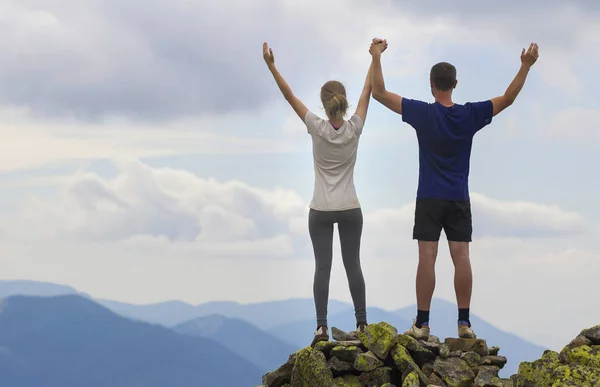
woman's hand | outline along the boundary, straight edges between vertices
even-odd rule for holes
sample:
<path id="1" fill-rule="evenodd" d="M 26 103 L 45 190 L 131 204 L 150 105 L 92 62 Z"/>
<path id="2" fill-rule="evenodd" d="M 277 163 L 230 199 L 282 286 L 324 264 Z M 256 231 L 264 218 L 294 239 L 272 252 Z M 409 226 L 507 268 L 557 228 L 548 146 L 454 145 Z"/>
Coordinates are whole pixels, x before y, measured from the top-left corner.
<path id="1" fill-rule="evenodd" d="M 269 48 L 267 42 L 263 42 L 263 56 L 266 63 L 268 67 L 274 66 L 275 63 L 274 56 L 272 49 Z"/>

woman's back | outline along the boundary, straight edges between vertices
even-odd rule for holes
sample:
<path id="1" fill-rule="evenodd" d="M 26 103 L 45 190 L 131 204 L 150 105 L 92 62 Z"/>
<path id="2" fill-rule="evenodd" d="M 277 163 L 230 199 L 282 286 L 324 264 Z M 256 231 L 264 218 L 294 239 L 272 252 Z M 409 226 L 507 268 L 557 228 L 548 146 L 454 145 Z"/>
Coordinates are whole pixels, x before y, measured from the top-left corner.
<path id="1" fill-rule="evenodd" d="M 313 197 L 310 207 L 317 210 L 326 211 L 338 211 L 361 207 L 355 189 L 353 178 L 359 140 L 364 123 L 358 115 L 354 115 L 337 129 L 327 120 L 321 119 L 310 111 L 306 113 L 305 122 L 308 132 L 312 136 L 315 179 Z"/>

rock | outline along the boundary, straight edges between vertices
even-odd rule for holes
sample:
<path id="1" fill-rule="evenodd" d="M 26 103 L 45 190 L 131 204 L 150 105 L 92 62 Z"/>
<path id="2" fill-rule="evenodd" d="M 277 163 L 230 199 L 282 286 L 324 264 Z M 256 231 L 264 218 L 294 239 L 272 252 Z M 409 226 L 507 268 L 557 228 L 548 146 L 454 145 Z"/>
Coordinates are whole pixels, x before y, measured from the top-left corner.
<path id="1" fill-rule="evenodd" d="M 411 351 L 419 350 L 417 349 L 422 348 L 417 340 L 410 336 L 404 334 L 396 336 L 396 342 Z"/>
<path id="2" fill-rule="evenodd" d="M 476 376 L 467 363 L 459 358 L 454 357 L 446 359 L 437 358 L 434 364 L 434 372 L 441 377 L 442 380 L 446 383 L 448 387 L 467 387 L 472 385 Z"/>
<path id="3" fill-rule="evenodd" d="M 440 339 L 436 336 L 430 335 L 428 341 L 430 343 L 437 344 L 439 346 L 441 343 Z"/>
<path id="4" fill-rule="evenodd" d="M 565 347 L 563 349 L 559 355 L 559 360 L 564 363 L 568 363 L 568 353 L 572 350 L 579 347 L 584 346 L 592 346 L 593 344 L 591 340 L 585 336 L 579 335 L 574 339 Z"/>
<path id="5" fill-rule="evenodd" d="M 486 356 L 481 359 L 481 365 L 493 365 L 498 367 L 501 369 L 505 366 L 507 362 L 507 358 L 503 356 Z"/>
<path id="6" fill-rule="evenodd" d="M 340 345 L 330 341 L 321 341 L 316 343 L 314 348 L 324 353 L 328 359 L 330 357 L 331 351 L 333 348 Z"/>
<path id="7" fill-rule="evenodd" d="M 334 382 L 333 387 L 362 387 L 362 385 L 360 381 L 358 376 L 354 375 L 345 375 L 345 376 L 334 379 Z"/>
<path id="8" fill-rule="evenodd" d="M 462 354 L 463 353 L 459 350 L 454 350 L 456 351 L 451 351 L 450 353 L 450 357 L 455 357 L 460 358 Z"/>
<path id="9" fill-rule="evenodd" d="M 475 367 L 479 365 L 481 360 L 481 356 L 478 353 L 470 351 L 472 352 L 466 352 L 461 355 L 460 358 L 466 362 L 471 368 Z"/>
<path id="10" fill-rule="evenodd" d="M 447 344 L 443 343 L 445 344 L 441 344 L 439 348 L 439 356 L 444 359 L 446 359 L 450 357 L 450 348 Z"/>
<path id="11" fill-rule="evenodd" d="M 363 373 L 359 378 L 360 382 L 366 387 L 379 387 L 387 383 L 392 383 L 392 367 L 380 367 L 372 371 Z"/>
<path id="12" fill-rule="evenodd" d="M 440 355 L 439 354 L 439 352 L 440 344 L 434 342 L 426 341 L 428 342 L 423 341 L 419 341 L 419 344 L 421 347 L 430 351 L 436 356 Z"/>
<path id="13" fill-rule="evenodd" d="M 387 383 L 381 386 L 382 387 L 396 387 L 396 386 L 390 383 Z"/>
<path id="14" fill-rule="evenodd" d="M 335 327 L 332 327 L 331 331 L 332 333 L 332 338 L 337 341 L 351 341 L 356 340 L 359 338 L 357 336 L 353 335 L 350 334 L 342 330 Z"/>
<path id="15" fill-rule="evenodd" d="M 360 340 L 356 339 L 357 340 L 343 341 L 337 341 L 333 343 L 337 345 L 335 346 L 356 346 L 361 348 L 365 348 Z"/>
<path id="16" fill-rule="evenodd" d="M 364 346 L 375 354 L 379 359 L 384 360 L 386 359 L 391 349 L 395 343 L 395 339 L 398 334 L 397 330 L 389 324 L 384 322 L 381 322 L 376 324 L 372 324 L 365 327 L 364 331 L 358 333 L 359 338 Z"/>
<path id="17" fill-rule="evenodd" d="M 596 346 L 594 348 L 587 346 L 581 346 L 574 349 L 568 352 L 566 356 L 568 365 L 575 363 L 594 368 L 598 368 L 600 371 L 600 346 Z"/>
<path id="18" fill-rule="evenodd" d="M 298 351 L 295 363 L 293 367 L 291 381 L 291 387 L 304 387 L 327 386 L 333 385 L 333 378 L 332 371 L 328 368 L 325 355 L 320 351 L 309 347 Z"/>
<path id="19" fill-rule="evenodd" d="M 581 333 L 582 336 L 584 336 L 590 340 L 591 340 L 594 345 L 600 345 L 600 325 L 587 329 L 583 330 Z"/>
<path id="20" fill-rule="evenodd" d="M 488 356 L 489 352 L 485 340 L 479 339 L 469 339 L 451 338 L 446 338 L 445 343 L 450 347 L 450 351 L 475 352 L 482 356 Z"/>
<path id="21" fill-rule="evenodd" d="M 296 360 L 297 354 L 293 354 L 288 357 L 287 362 L 274 371 L 270 372 L 266 374 L 262 377 L 262 384 L 269 387 L 282 387 L 286 384 L 290 382 L 294 365 Z"/>
<path id="22" fill-rule="evenodd" d="M 357 356 L 353 365 L 354 369 L 363 372 L 367 372 L 372 371 L 379 367 L 383 366 L 383 362 L 372 352 L 370 350 L 369 352 L 360 354 Z"/>
<path id="23" fill-rule="evenodd" d="M 582 346 L 573 349 L 566 354 L 567 358 L 566 364 L 559 360 L 559 354 L 553 351 L 547 350 L 540 359 L 532 362 L 523 362 L 520 364 L 518 374 L 514 376 L 515 387 L 576 386 L 584 386 L 588 387 L 600 385 L 600 367 L 596 366 L 593 353 L 594 347 Z M 582 362 L 587 363 L 587 365 L 580 363 Z"/>
<path id="24" fill-rule="evenodd" d="M 420 381 L 418 373 L 416 371 L 412 371 L 414 372 L 409 373 L 407 377 L 403 380 L 402 387 L 420 387 Z"/>
<path id="25" fill-rule="evenodd" d="M 426 377 L 428 378 L 430 376 L 433 371 L 433 362 L 428 362 L 421 367 L 421 369 Z"/>
<path id="26" fill-rule="evenodd" d="M 496 346 L 492 347 L 491 347 L 487 350 L 489 350 L 489 355 L 492 356 L 497 356 L 500 350 L 500 347 Z"/>
<path id="27" fill-rule="evenodd" d="M 437 374 L 433 373 L 429 376 L 428 382 L 428 386 L 440 386 L 444 387 L 448 386 L 446 384 Z"/>
<path id="28" fill-rule="evenodd" d="M 332 372 L 334 377 L 341 376 L 348 373 L 352 371 L 352 364 L 339 360 L 338 358 L 334 356 L 327 362 L 327 366 L 331 369 Z"/>
<path id="29" fill-rule="evenodd" d="M 331 357 L 336 356 L 339 360 L 350 363 L 354 363 L 355 359 L 359 354 L 363 353 L 362 349 L 356 346 L 337 346 L 331 349 Z"/>
<path id="30" fill-rule="evenodd" d="M 474 382 L 474 387 L 504 387 L 504 383 L 500 379 L 498 376 L 498 368 L 491 366 L 481 366 L 479 370 Z"/>

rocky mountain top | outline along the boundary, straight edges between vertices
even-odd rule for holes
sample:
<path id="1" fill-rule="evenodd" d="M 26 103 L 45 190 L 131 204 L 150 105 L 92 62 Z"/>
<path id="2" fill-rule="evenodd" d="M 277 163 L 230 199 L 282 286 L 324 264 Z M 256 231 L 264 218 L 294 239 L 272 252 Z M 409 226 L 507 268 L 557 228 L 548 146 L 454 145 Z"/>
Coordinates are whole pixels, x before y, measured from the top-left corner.
<path id="1" fill-rule="evenodd" d="M 313 348 L 307 347 L 291 355 L 285 364 L 263 376 L 261 387 L 482 387 L 517 387 L 600 386 L 600 326 L 585 330 L 559 353 L 546 351 L 540 360 L 521 363 L 519 373 L 508 379 L 502 379 L 497 375 L 507 362 L 506 357 L 499 355 L 500 347 L 489 347 L 484 339 L 469 339 L 447 338 L 442 342 L 436 336 L 431 336 L 428 341 L 418 341 L 397 331 L 393 326 L 384 322 L 370 325 L 356 336 L 332 327 L 333 341 L 320 342 Z"/>

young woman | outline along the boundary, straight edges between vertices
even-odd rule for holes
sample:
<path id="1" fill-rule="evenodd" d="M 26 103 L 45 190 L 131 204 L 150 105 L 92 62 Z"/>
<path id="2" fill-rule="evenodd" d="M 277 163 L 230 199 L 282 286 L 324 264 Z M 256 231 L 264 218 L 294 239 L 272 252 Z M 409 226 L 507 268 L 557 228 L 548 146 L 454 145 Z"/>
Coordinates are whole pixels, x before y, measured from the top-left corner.
<path id="1" fill-rule="evenodd" d="M 355 310 L 357 331 L 362 331 L 367 324 L 365 284 L 360 262 L 360 245 L 363 222 L 361 207 L 356 193 L 353 178 L 359 140 L 365 121 L 371 95 L 371 79 L 369 70 L 355 113 L 349 120 L 344 120 L 348 108 L 345 87 L 339 81 L 329 81 L 322 86 L 320 96 L 328 120 L 319 118 L 304 105 L 294 94 L 275 66 L 273 51 L 264 42 L 263 47 L 264 59 L 284 97 L 305 124 L 312 139 L 315 176 L 314 191 L 309 212 L 309 231 L 313 246 L 315 261 L 315 270 L 313 290 L 316 309 L 317 327 L 312 344 L 313 347 L 317 342 L 329 340 L 327 313 L 330 275 L 332 263 L 333 225 L 337 222 L 341 246 L 342 257 L 347 276 Z"/>

